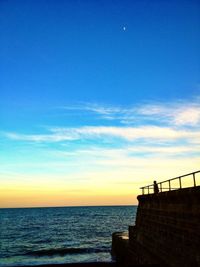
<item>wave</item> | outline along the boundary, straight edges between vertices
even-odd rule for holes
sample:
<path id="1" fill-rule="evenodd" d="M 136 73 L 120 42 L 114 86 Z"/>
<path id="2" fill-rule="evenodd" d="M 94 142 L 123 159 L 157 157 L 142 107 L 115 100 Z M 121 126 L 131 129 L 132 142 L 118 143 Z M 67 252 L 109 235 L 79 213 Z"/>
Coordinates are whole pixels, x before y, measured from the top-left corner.
<path id="1" fill-rule="evenodd" d="M 97 253 L 110 252 L 110 250 L 109 249 L 101 248 L 55 248 L 57 249 L 52 249 L 40 250 L 27 252 L 25 255 L 34 256 L 46 256 L 61 255 L 61 256 L 69 254 L 84 254 Z"/>

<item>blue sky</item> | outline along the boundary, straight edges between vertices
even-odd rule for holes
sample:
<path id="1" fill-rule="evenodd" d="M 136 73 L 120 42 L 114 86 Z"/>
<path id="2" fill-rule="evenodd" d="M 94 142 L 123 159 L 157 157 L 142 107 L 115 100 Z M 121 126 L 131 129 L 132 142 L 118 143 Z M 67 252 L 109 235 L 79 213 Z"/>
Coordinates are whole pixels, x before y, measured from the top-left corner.
<path id="1" fill-rule="evenodd" d="M 198 169 L 200 157 L 199 153 L 200 143 L 200 82 L 199 78 L 200 46 L 200 1 L 77 1 L 63 1 L 0 1 L 0 73 L 0 147 L 2 190 L 10 192 L 14 186 L 17 197 L 13 198 L 11 193 L 3 196 L 4 205 L 9 206 L 16 202 L 22 205 L 19 198 L 21 187 L 27 188 L 37 198 L 37 193 L 31 191 L 38 179 L 44 183 L 41 187 L 41 192 L 45 192 L 45 184 L 58 181 L 58 192 L 63 188 L 69 188 L 81 193 L 83 197 L 78 199 L 78 193 L 61 203 L 51 190 L 49 197 L 55 200 L 56 205 L 88 203 L 93 204 L 94 195 L 84 203 L 83 198 L 90 195 L 88 188 L 100 197 L 108 194 L 105 188 L 113 188 L 114 196 L 105 203 L 100 199 L 98 204 L 114 203 L 121 193 L 120 204 L 132 204 L 131 191 L 152 180 L 155 175 L 160 179 Z M 26 197 L 23 205 L 49 205 L 45 202 L 31 203 Z M 98 193 L 98 185 L 103 188 Z M 13 200 L 8 203 L 8 197 Z"/>

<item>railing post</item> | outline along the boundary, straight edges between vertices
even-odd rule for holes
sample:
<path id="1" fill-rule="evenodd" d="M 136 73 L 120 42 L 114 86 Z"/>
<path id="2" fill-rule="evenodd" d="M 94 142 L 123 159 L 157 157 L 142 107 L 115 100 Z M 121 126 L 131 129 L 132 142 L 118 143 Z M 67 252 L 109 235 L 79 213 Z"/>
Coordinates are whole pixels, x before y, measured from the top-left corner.
<path id="1" fill-rule="evenodd" d="M 179 182 L 180 190 L 182 188 L 181 177 L 179 177 Z"/>
<path id="2" fill-rule="evenodd" d="M 149 193 L 149 185 L 148 187 L 148 195 Z"/>
<path id="3" fill-rule="evenodd" d="M 162 193 L 162 183 L 160 183 L 160 190 Z"/>
<path id="4" fill-rule="evenodd" d="M 144 186 L 142 189 L 142 193 L 144 196 Z"/>
<path id="5" fill-rule="evenodd" d="M 169 179 L 169 192 L 171 189 L 171 184 Z"/>
<path id="6" fill-rule="evenodd" d="M 195 173 L 193 173 L 193 175 L 194 187 L 196 186 Z"/>

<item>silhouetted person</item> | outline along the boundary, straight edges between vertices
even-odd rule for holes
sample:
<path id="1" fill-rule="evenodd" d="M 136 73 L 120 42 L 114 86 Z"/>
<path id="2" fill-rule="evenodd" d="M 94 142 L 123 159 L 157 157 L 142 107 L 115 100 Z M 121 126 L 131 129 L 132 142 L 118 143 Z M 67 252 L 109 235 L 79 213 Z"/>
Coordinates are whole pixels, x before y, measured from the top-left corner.
<path id="1" fill-rule="evenodd" d="M 155 180 L 153 185 L 154 187 L 154 194 L 158 194 L 159 192 L 159 190 L 158 185 L 156 181 Z"/>

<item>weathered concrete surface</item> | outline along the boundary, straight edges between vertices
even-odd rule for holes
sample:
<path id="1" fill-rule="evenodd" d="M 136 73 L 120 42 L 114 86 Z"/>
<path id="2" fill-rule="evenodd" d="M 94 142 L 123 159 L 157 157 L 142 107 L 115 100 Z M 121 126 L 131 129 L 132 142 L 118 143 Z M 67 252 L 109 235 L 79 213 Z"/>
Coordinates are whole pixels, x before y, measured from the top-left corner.
<path id="1" fill-rule="evenodd" d="M 152 257 L 149 253 L 149 252 L 144 249 L 138 242 L 135 242 L 135 240 L 131 240 L 126 232 L 117 232 L 112 234 L 112 252 L 113 258 L 116 262 L 117 266 L 129 267 L 138 266 L 156 266 L 156 267 L 160 266 L 157 260 Z M 148 259 L 149 255 L 150 256 L 150 260 Z"/>
<path id="2" fill-rule="evenodd" d="M 129 228 L 129 239 L 126 260 L 136 263 L 158 263 L 162 266 L 168 266 L 173 267 L 177 266 L 190 267 L 200 267 L 200 187 L 188 188 L 155 194 L 145 195 L 138 196 L 139 205 L 138 207 L 135 226 Z"/>
<path id="3" fill-rule="evenodd" d="M 112 254 L 114 261 L 115 259 L 118 264 L 120 264 L 125 262 L 129 262 L 128 255 L 127 250 L 128 252 L 129 246 L 129 238 L 128 233 L 124 232 L 114 232 L 112 236 Z"/>

